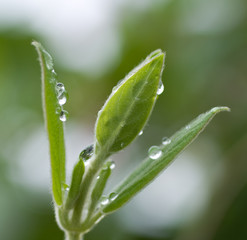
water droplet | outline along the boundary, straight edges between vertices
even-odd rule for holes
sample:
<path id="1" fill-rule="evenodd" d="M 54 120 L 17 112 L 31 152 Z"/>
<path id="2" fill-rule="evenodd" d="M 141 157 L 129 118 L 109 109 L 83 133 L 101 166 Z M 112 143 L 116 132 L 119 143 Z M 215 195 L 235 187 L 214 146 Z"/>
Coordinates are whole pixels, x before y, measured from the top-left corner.
<path id="1" fill-rule="evenodd" d="M 88 160 L 92 157 L 94 149 L 94 145 L 93 144 L 91 145 L 86 148 L 80 153 L 79 158 L 83 160 L 84 162 Z"/>
<path id="2" fill-rule="evenodd" d="M 63 186 L 64 189 L 67 193 L 69 190 L 69 185 L 68 185 L 64 183 Z"/>
<path id="3" fill-rule="evenodd" d="M 64 110 L 63 109 L 60 113 L 59 118 L 62 122 L 65 122 L 67 120 L 68 116 L 68 112 Z"/>
<path id="4" fill-rule="evenodd" d="M 102 170 L 107 170 L 109 166 L 108 167 L 108 162 L 107 162 L 103 165 Z"/>
<path id="5" fill-rule="evenodd" d="M 160 81 L 159 86 L 157 91 L 157 95 L 158 95 L 162 94 L 164 90 L 164 86 L 162 82 L 163 81 Z"/>
<path id="6" fill-rule="evenodd" d="M 62 94 L 65 90 L 64 84 L 59 82 L 56 84 L 56 90 L 58 95 Z"/>
<path id="7" fill-rule="evenodd" d="M 113 170 L 115 167 L 115 162 L 112 161 L 110 165 L 110 169 Z"/>
<path id="8" fill-rule="evenodd" d="M 100 178 L 100 176 L 97 176 L 96 179 L 99 180 Z"/>
<path id="9" fill-rule="evenodd" d="M 57 76 L 57 74 L 53 68 L 52 71 L 51 71 L 54 76 Z"/>
<path id="10" fill-rule="evenodd" d="M 163 145 L 167 145 L 171 143 L 171 140 L 167 137 L 163 137 L 162 139 L 162 143 Z"/>
<path id="11" fill-rule="evenodd" d="M 187 130 L 188 130 L 192 127 L 189 125 L 188 125 L 184 128 Z"/>
<path id="12" fill-rule="evenodd" d="M 67 100 L 66 93 L 67 92 L 61 92 L 63 93 L 59 94 L 57 98 L 58 100 L 59 105 L 61 106 L 65 104 Z"/>
<path id="13" fill-rule="evenodd" d="M 143 134 L 143 130 L 141 130 L 138 135 L 139 136 L 141 136 Z"/>
<path id="14" fill-rule="evenodd" d="M 109 203 L 109 199 L 105 196 L 104 195 L 101 199 L 101 205 L 103 206 Z"/>
<path id="15" fill-rule="evenodd" d="M 115 192 L 112 192 L 109 196 L 110 201 L 114 201 L 118 196 L 119 195 Z"/>
<path id="16" fill-rule="evenodd" d="M 159 158 L 162 154 L 162 153 L 161 149 L 157 146 L 153 146 L 149 148 L 148 153 L 150 158 L 155 160 Z"/>
<path id="17" fill-rule="evenodd" d="M 125 147 L 124 146 L 124 142 L 123 142 L 120 144 L 121 148 Z"/>

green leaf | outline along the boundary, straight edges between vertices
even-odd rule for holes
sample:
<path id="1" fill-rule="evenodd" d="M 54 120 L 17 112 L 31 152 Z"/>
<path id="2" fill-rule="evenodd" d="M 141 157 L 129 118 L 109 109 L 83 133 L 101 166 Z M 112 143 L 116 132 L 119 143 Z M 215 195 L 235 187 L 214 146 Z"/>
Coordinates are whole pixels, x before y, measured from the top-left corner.
<path id="1" fill-rule="evenodd" d="M 104 152 L 109 154 L 121 150 L 133 141 L 138 134 L 144 127 L 150 115 L 156 101 L 158 88 L 162 85 L 161 76 L 163 70 L 165 54 L 161 50 L 157 50 L 152 53 L 137 67 L 117 86 L 113 90 L 111 94 L 100 112 L 99 112 L 96 124 L 96 137 L 97 141 L 96 148 L 96 152 L 100 149 Z"/>
<path id="2" fill-rule="evenodd" d="M 185 127 L 176 133 L 167 141 L 165 143 L 158 147 L 159 152 L 154 156 L 146 158 L 144 162 L 117 187 L 114 191 L 117 195 L 114 200 L 109 202 L 102 210 L 105 214 L 116 210 L 128 201 L 138 192 L 142 189 L 149 183 L 163 170 L 170 164 L 172 160 L 200 134 L 213 117 L 214 117 L 216 113 L 223 111 L 229 111 L 229 108 L 225 107 L 215 107 L 209 111 L 199 116 Z"/>
<path id="3" fill-rule="evenodd" d="M 111 161 L 107 161 L 109 162 L 106 162 L 99 174 L 97 178 L 96 177 L 96 182 L 92 191 L 90 207 L 89 208 L 89 218 L 92 214 L 96 207 L 99 202 L 100 197 L 101 197 L 106 185 L 108 179 L 111 174 L 111 167 L 113 163 Z"/>
<path id="4" fill-rule="evenodd" d="M 79 196 L 80 188 L 83 176 L 85 171 L 85 167 L 84 162 L 81 158 L 75 166 L 73 170 L 71 183 L 66 202 L 65 208 L 67 209 L 71 209 L 74 205 L 74 204 L 78 197 Z"/>
<path id="5" fill-rule="evenodd" d="M 57 76 L 54 70 L 53 60 L 49 53 L 45 50 L 41 44 L 35 41 L 31 44 L 33 44 L 38 52 L 42 75 L 42 88 L 43 108 L 45 123 L 47 130 L 50 148 L 51 171 L 52 177 L 52 190 L 54 199 L 57 205 L 61 205 L 63 198 L 63 184 L 65 184 L 65 156 L 64 135 L 63 122 L 59 119 L 65 116 L 62 108 L 58 102 L 58 94 L 56 90 L 57 84 Z"/>

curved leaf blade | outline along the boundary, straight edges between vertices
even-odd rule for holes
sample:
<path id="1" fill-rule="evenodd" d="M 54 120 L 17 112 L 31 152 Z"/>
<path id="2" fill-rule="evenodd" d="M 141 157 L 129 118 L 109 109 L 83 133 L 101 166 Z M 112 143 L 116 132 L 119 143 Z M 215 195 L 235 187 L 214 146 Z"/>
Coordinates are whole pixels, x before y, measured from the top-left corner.
<path id="1" fill-rule="evenodd" d="M 161 145 L 160 148 L 162 150 L 162 154 L 159 158 L 155 160 L 150 158 L 146 158 L 144 162 L 135 170 L 114 190 L 118 195 L 118 197 L 114 199 L 115 200 L 110 202 L 101 210 L 105 213 L 109 213 L 115 211 L 128 201 L 142 189 L 148 184 L 163 170 L 173 161 L 175 157 L 191 143 L 204 129 L 210 121 L 218 112 L 225 111 L 229 111 L 229 108 L 225 107 L 216 107 L 205 113 L 200 115 L 194 120 L 185 127 L 176 133 L 170 138 L 171 142 L 166 145 Z"/>
<path id="2" fill-rule="evenodd" d="M 134 139 L 143 128 L 147 121 L 151 113 L 157 98 L 157 92 L 161 79 L 161 75 L 163 70 L 165 54 L 161 50 L 157 50 L 152 53 L 137 67 L 117 86 L 116 86 L 100 112 L 99 112 L 96 124 L 96 135 L 97 143 L 96 147 L 103 149 L 105 152 L 110 153 L 116 152 L 122 149 L 132 142 Z"/>
<path id="3" fill-rule="evenodd" d="M 75 166 L 74 167 L 71 180 L 71 183 L 66 201 L 65 206 L 66 209 L 70 209 L 73 208 L 74 204 L 78 197 L 79 196 L 80 188 L 85 170 L 84 160 L 80 159 L 79 160 Z"/>
<path id="4" fill-rule="evenodd" d="M 54 70 L 53 60 L 49 53 L 47 52 L 39 42 L 34 41 L 31 45 L 34 45 L 38 53 L 41 67 L 42 79 L 41 77 L 42 85 L 42 89 L 43 109 L 46 127 L 48 135 L 50 152 L 51 169 L 52 179 L 52 187 L 53 197 L 57 205 L 61 205 L 63 196 L 63 185 L 65 182 L 65 154 L 64 135 L 63 122 L 59 118 L 59 114 L 56 113 L 58 108 L 61 106 L 58 103 L 56 91 L 56 85 L 57 81 L 56 78 L 56 74 Z"/>

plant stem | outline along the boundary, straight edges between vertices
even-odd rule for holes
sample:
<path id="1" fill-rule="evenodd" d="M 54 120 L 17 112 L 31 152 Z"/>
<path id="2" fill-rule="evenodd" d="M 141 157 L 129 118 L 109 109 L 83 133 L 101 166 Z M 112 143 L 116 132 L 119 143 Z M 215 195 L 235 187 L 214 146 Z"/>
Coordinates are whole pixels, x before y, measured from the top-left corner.
<path id="1" fill-rule="evenodd" d="M 80 233 L 70 232 L 66 232 L 66 236 L 65 240 L 83 240 L 83 235 Z"/>

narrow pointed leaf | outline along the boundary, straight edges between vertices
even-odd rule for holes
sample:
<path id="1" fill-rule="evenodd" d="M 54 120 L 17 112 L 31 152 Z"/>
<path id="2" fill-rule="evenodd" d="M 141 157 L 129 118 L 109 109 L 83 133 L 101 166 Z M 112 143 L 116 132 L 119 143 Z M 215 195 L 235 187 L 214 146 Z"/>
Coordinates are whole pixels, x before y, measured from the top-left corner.
<path id="1" fill-rule="evenodd" d="M 46 51 L 40 43 L 34 41 L 33 44 L 38 52 L 42 75 L 42 88 L 43 108 L 45 123 L 47 130 L 49 142 L 50 152 L 51 167 L 52 181 L 52 190 L 54 199 L 57 205 L 62 205 L 63 188 L 63 184 L 65 184 L 65 156 L 64 135 L 63 124 L 61 120 L 60 122 L 58 111 L 61 107 L 58 103 L 56 90 L 56 86 L 57 82 L 53 64 L 53 60 L 49 53 Z"/>
<path id="2" fill-rule="evenodd" d="M 80 188 L 83 176 L 85 171 L 85 167 L 84 163 L 82 159 L 81 158 L 75 166 L 73 170 L 71 183 L 66 202 L 65 208 L 67 209 L 71 209 L 74 205 L 74 204 L 78 197 L 79 196 Z"/>
<path id="3" fill-rule="evenodd" d="M 91 203 L 89 209 L 89 214 L 91 215 L 95 209 L 95 208 L 99 202 L 99 200 L 101 197 L 105 188 L 106 184 L 108 179 L 111 174 L 111 166 L 112 162 L 108 161 L 100 172 L 96 180 L 96 182 L 94 186 L 94 188 L 92 192 L 91 199 Z"/>
<path id="4" fill-rule="evenodd" d="M 213 117 L 214 117 L 216 113 L 223 111 L 229 111 L 229 108 L 225 107 L 215 107 L 209 111 L 199 116 L 185 127 L 176 133 L 170 138 L 171 142 L 169 144 L 160 146 L 160 149 L 163 153 L 155 160 L 149 157 L 135 170 L 114 190 L 119 196 L 106 205 L 102 210 L 105 214 L 116 210 L 128 201 L 138 192 L 142 189 L 149 183 L 163 170 L 170 164 L 172 160 L 200 134 Z"/>
<path id="5" fill-rule="evenodd" d="M 152 53 L 137 67 L 117 86 L 113 89 L 112 93 L 99 113 L 96 125 L 96 135 L 97 143 L 96 148 L 100 148 L 104 151 L 108 153 L 116 152 L 122 149 L 132 142 L 133 140 L 143 128 L 149 117 L 157 98 L 157 91 L 161 82 L 161 76 L 164 64 L 164 54 L 161 50 L 157 50 Z"/>

